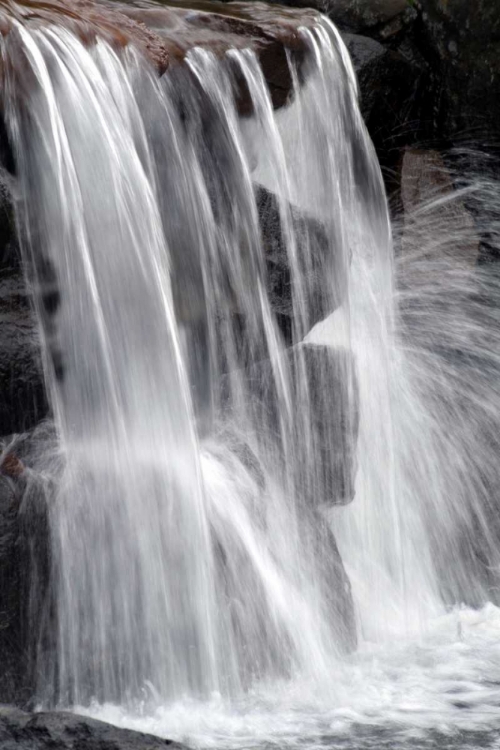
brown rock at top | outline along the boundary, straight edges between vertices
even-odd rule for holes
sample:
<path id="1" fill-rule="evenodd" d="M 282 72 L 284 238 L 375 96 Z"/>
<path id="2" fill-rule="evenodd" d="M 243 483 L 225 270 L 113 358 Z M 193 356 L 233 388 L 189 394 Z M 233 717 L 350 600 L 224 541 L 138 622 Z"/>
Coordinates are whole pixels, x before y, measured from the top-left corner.
<path id="1" fill-rule="evenodd" d="M 0 0 L 0 33 L 7 35 L 14 19 L 29 26 L 55 24 L 67 26 L 86 43 L 92 44 L 96 37 L 103 38 L 116 48 L 132 44 L 139 48 L 155 67 L 160 75 L 164 74 L 169 66 L 181 63 L 189 50 L 195 47 L 207 48 L 220 57 L 232 48 L 251 48 L 260 60 L 274 106 L 279 107 L 286 103 L 293 87 L 287 59 L 287 50 L 294 54 L 298 63 L 302 61 L 305 50 L 304 42 L 299 32 L 300 27 L 313 25 L 319 17 L 316 11 L 308 9 L 299 10 L 273 7 L 257 2 L 236 2 L 228 4 L 221 2 L 195 2 L 196 7 L 174 0 L 172 5 L 164 6 L 143 3 L 142 8 L 122 3 L 103 3 L 92 0 L 20 0 Z M 236 98 L 241 114 L 248 114 L 251 109 L 246 91 L 236 91 Z"/>

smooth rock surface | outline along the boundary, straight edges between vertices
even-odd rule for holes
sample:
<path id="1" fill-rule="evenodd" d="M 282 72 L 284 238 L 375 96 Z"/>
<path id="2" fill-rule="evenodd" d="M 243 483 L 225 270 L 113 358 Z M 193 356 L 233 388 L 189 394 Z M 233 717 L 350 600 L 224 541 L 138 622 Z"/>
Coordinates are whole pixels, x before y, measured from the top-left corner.
<path id="1" fill-rule="evenodd" d="M 173 750 L 183 750 L 185 746 L 175 742 L 150 735 L 116 727 L 106 723 L 81 716 L 62 712 L 53 712 L 30 714 L 8 706 L 0 706 L 0 750 L 164 750 L 167 746 Z"/>

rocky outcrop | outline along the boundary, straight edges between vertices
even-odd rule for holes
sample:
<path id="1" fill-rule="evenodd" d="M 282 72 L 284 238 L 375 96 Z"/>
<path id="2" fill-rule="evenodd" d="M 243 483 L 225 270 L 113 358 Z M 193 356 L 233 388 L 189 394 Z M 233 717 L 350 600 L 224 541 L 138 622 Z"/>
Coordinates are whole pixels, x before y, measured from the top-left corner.
<path id="1" fill-rule="evenodd" d="M 497 135 L 500 121 L 500 14 L 497 0 L 418 0 L 421 11 L 420 42 L 427 55 L 432 66 L 435 89 L 435 113 L 438 132 L 451 138 L 465 135 L 474 138 Z"/>
<path id="2" fill-rule="evenodd" d="M 283 224 L 277 197 L 260 184 L 254 188 L 267 273 L 266 282 L 271 306 L 286 343 L 292 344 L 292 331 L 294 316 L 297 320 L 301 313 L 305 318 L 303 335 L 314 325 L 336 309 L 341 303 L 347 287 L 345 259 L 333 251 L 335 227 L 327 226 L 291 205 L 286 206 L 291 226 L 294 233 L 301 276 L 309 302 L 307 310 L 294 311 L 293 304 L 292 277 Z M 332 280 L 329 284 L 325 284 L 325 278 Z"/>
<path id="3" fill-rule="evenodd" d="M 32 298 L 24 277 L 14 222 L 11 196 L 7 179 L 0 176 L 0 436 L 29 430 L 45 416 L 48 408 L 45 394 L 36 317 L 33 310 Z"/>
<path id="4" fill-rule="evenodd" d="M 312 344 L 302 344 L 285 351 L 281 365 L 290 373 L 291 404 L 301 404 L 304 408 L 293 410 L 287 452 L 287 464 L 283 471 L 292 473 L 292 484 L 299 503 L 306 508 L 348 504 L 354 498 L 354 486 L 357 468 L 356 452 L 359 421 L 359 402 L 355 364 L 352 354 L 344 349 Z M 254 421 L 270 437 L 280 433 L 280 399 L 275 378 L 276 364 L 268 360 L 252 365 L 245 374 L 247 388 L 250 393 Z M 228 381 L 224 383 L 222 399 L 231 421 Z"/>
<path id="5" fill-rule="evenodd" d="M 475 266 L 479 258 L 480 240 L 474 219 L 461 197 L 455 190 L 452 177 L 440 153 L 432 150 L 407 149 L 403 157 L 401 183 L 401 195 L 404 214 L 404 227 L 402 239 L 402 249 L 406 255 L 419 256 L 422 261 L 430 260 L 451 263 L 456 267 L 471 268 Z"/>
<path id="6" fill-rule="evenodd" d="M 378 35 L 382 38 L 389 38 L 413 22 L 417 15 L 417 11 L 413 3 L 408 0 L 323 0 L 323 11 L 331 16 L 340 27 L 362 34 Z"/>
<path id="7" fill-rule="evenodd" d="M 404 55 L 401 51 L 392 49 L 371 38 L 355 34 L 345 33 L 343 38 L 350 53 L 359 82 L 361 111 L 379 157 L 383 169 L 389 170 L 394 168 L 397 162 L 399 150 L 415 139 L 415 123 L 418 119 L 422 105 L 422 93 L 425 86 L 427 70 L 424 62 L 406 50 Z"/>
<path id="8" fill-rule="evenodd" d="M 412 22 L 418 13 L 410 0 L 282 0 L 278 4 L 277 0 L 270 0 L 273 5 L 280 4 L 298 8 L 312 8 L 330 16 L 341 29 L 356 33 L 376 32 L 390 34 L 396 27 L 400 29 L 404 25 Z"/>
<path id="9" fill-rule="evenodd" d="M 61 712 L 52 712 L 32 714 L 7 706 L 0 706 L 0 747 L 4 750 L 163 750 L 168 747 L 172 750 L 185 750 L 185 746 L 173 741 L 154 736 L 116 727 L 106 723 L 82 716 Z"/>
<path id="10" fill-rule="evenodd" d="M 33 699 L 36 685 L 38 660 L 46 645 L 43 634 L 49 630 L 46 626 L 51 616 L 50 583 L 50 535 L 48 521 L 48 489 L 43 480 L 24 466 L 16 453 L 10 452 L 3 459 L 0 470 L 0 701 L 26 705 Z"/>
<path id="11" fill-rule="evenodd" d="M 313 25 L 319 16 L 314 10 L 277 10 L 266 5 L 240 2 L 228 6 L 222 3 L 197 2 L 195 8 L 174 5 L 170 7 L 138 8 L 116 3 L 106 5 L 89 0 L 50 0 L 40 4 L 10 3 L 8 11 L 0 10 L 0 28 L 4 35 L 9 33 L 14 19 L 27 26 L 54 23 L 67 26 L 86 43 L 90 44 L 98 37 L 104 39 L 116 49 L 132 44 L 149 59 L 160 75 L 182 63 L 188 51 L 195 47 L 209 50 L 220 58 L 230 49 L 249 48 L 257 55 L 269 88 L 270 96 L 275 107 L 282 107 L 289 100 L 293 84 L 288 62 L 288 55 L 292 55 L 300 68 L 307 48 L 299 28 Z M 236 75 L 234 80 L 236 104 L 241 115 L 248 115 L 253 111 L 246 84 L 241 75 Z"/>

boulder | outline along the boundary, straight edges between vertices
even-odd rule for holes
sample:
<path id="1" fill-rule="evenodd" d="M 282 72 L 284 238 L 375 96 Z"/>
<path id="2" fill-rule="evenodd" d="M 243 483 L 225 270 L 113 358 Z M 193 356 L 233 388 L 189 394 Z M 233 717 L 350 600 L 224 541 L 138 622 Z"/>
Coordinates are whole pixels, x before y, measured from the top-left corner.
<path id="1" fill-rule="evenodd" d="M 422 22 L 419 32 L 421 45 L 432 65 L 436 97 L 436 124 L 439 132 L 444 136 L 451 138 L 467 133 L 474 137 L 497 134 L 500 120 L 500 14 L 497 0 L 418 0 L 422 10 Z"/>
<path id="2" fill-rule="evenodd" d="M 370 35 L 376 33 L 382 36 L 391 36 L 396 30 L 400 30 L 414 21 L 417 15 L 417 11 L 411 2 L 407 0 L 323 0 L 323 10 L 340 28 L 363 34 L 369 33 Z"/>
<path id="3" fill-rule="evenodd" d="M 401 26 L 414 20 L 418 12 L 408 0 L 281 0 L 270 0 L 271 5 L 284 5 L 296 8 L 312 8 L 329 16 L 340 29 L 357 33 L 376 32 L 395 25 Z M 220 6 L 221 3 L 217 1 L 210 4 Z"/>
<path id="4" fill-rule="evenodd" d="M 38 660 L 46 645 L 45 634 L 50 632 L 49 621 L 53 615 L 50 597 L 50 537 L 47 500 L 47 486 L 43 480 L 24 466 L 16 453 L 10 452 L 4 457 L 0 470 L 0 590 L 2 595 L 0 602 L 0 702 L 8 702 L 26 706 L 33 698 L 36 686 Z"/>
<path id="5" fill-rule="evenodd" d="M 12 201 L 8 182 L 4 174 L 0 179 L 0 436 L 29 430 L 46 415 L 48 409 L 43 376 L 38 327 L 31 294 L 24 277 L 13 216 Z"/>
<path id="6" fill-rule="evenodd" d="M 291 54 L 300 67 L 306 51 L 304 37 L 299 32 L 300 28 L 314 25 L 319 15 L 312 9 L 295 10 L 275 9 L 260 3 L 233 2 L 229 7 L 223 3 L 198 2 L 192 8 L 176 4 L 172 6 L 136 8 L 121 4 L 104 5 L 93 0 L 50 0 L 42 5 L 10 5 L 8 11 L 0 11 L 0 27 L 5 36 L 9 33 L 14 20 L 25 25 L 46 25 L 54 23 L 68 27 L 87 44 L 93 43 L 96 38 L 102 38 L 117 50 L 131 43 L 150 61 L 160 76 L 182 64 L 186 54 L 195 47 L 209 50 L 221 59 L 229 49 L 250 48 L 258 56 L 275 108 L 281 107 L 289 100 L 293 83 L 287 58 Z M 241 116 L 251 114 L 252 106 L 245 81 L 241 76 L 235 76 L 235 99 Z"/>
<path id="7" fill-rule="evenodd" d="M 425 262 L 431 260 L 456 267 L 471 268 L 477 264 L 480 251 L 480 239 L 473 216 L 458 193 L 456 193 L 451 175 L 440 153 L 434 150 L 407 149 L 403 158 L 401 180 L 401 197 L 404 214 L 404 226 L 402 238 L 402 254 L 417 256 L 422 260 L 422 272 L 426 272 Z"/>
<path id="8" fill-rule="evenodd" d="M 168 747 L 172 750 L 182 750 L 186 747 L 175 742 L 151 735 L 120 728 L 106 723 L 82 716 L 63 712 L 51 712 L 31 714 L 8 706 L 0 706 L 0 747 L 5 750 L 159 750 Z"/>
<path id="9" fill-rule="evenodd" d="M 279 326 L 287 344 L 292 344 L 293 319 L 300 314 L 306 317 L 302 322 L 305 330 L 299 332 L 300 337 L 338 307 L 342 302 L 347 286 L 345 259 L 334 251 L 335 228 L 324 224 L 291 205 L 287 207 L 296 240 L 301 274 L 308 301 L 305 310 L 297 311 L 293 308 L 292 277 L 286 243 L 284 237 L 283 224 L 277 196 L 258 184 L 255 188 L 255 194 L 267 273 L 266 282 L 269 298 Z"/>
<path id="10" fill-rule="evenodd" d="M 361 111 L 375 147 L 384 172 L 393 171 L 396 165 L 400 149 L 414 140 L 423 99 L 423 92 L 427 74 L 425 64 L 419 57 L 411 55 L 411 50 L 397 51 L 390 49 L 374 39 L 356 34 L 344 33 L 343 37 L 352 59 L 359 83 Z"/>

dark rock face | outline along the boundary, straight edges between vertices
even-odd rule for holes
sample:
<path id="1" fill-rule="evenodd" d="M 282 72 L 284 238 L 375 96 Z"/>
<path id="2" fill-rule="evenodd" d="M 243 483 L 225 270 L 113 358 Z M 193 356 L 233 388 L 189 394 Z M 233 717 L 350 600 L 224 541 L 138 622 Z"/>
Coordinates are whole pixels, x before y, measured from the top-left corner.
<path id="1" fill-rule="evenodd" d="M 391 35 L 413 21 L 417 14 L 416 10 L 408 0 L 323 0 L 323 12 L 327 13 L 341 28 L 346 28 L 357 33 L 378 33 L 385 37 Z"/>
<path id="2" fill-rule="evenodd" d="M 25 281 L 16 237 L 10 192 L 5 179 L 0 179 L 0 436 L 29 430 L 45 416 L 48 410 L 44 386 L 37 321 L 33 309 L 31 296 Z"/>
<path id="3" fill-rule="evenodd" d="M 182 750 L 186 747 L 175 742 L 150 735 L 119 728 L 106 723 L 81 716 L 60 712 L 31 714 L 6 706 L 0 706 L 0 747 L 4 750 L 159 750 L 168 747 L 174 750 Z"/>
<path id="4" fill-rule="evenodd" d="M 355 34 L 345 33 L 343 37 L 349 51 L 359 81 L 361 110 L 384 172 L 391 172 L 396 166 L 400 150 L 415 138 L 415 122 L 419 117 L 422 104 L 422 92 L 425 85 L 427 73 L 424 62 L 410 54 L 411 48 L 402 52 L 388 48 L 375 39 Z"/>
<path id="5" fill-rule="evenodd" d="M 225 3 L 196 2 L 194 8 L 180 7 L 132 8 L 125 3 L 102 4 L 89 0 L 74 0 L 68 2 L 49 0 L 44 4 L 35 6 L 30 3 L 11 4 L 8 13 L 0 12 L 0 23 L 3 33 L 9 33 L 14 19 L 24 25 L 54 23 L 68 27 L 89 45 L 99 36 L 118 49 L 133 43 L 150 61 L 160 76 L 183 62 L 187 52 L 195 47 L 206 48 L 221 58 L 230 48 L 251 48 L 260 60 L 274 106 L 281 107 L 288 101 L 292 88 L 292 82 L 287 55 L 292 53 L 299 65 L 304 56 L 305 49 L 303 37 L 299 33 L 299 28 L 313 25 L 317 19 L 317 13 L 311 9 L 298 10 L 272 9 L 263 4 L 239 2 L 231 3 L 230 11 Z M 241 115 L 250 114 L 252 109 L 246 86 L 242 80 L 236 82 L 235 98 Z"/>
<path id="6" fill-rule="evenodd" d="M 500 117 L 500 14 L 497 0 L 477 0 L 473 3 L 468 0 L 419 0 L 422 11 L 421 35 L 423 44 L 427 44 L 429 58 L 432 62 L 436 91 L 436 114 L 439 129 L 447 136 L 453 137 L 467 131 L 470 135 L 498 133 Z"/>
<path id="7" fill-rule="evenodd" d="M 346 260 L 332 251 L 331 240 L 335 230 L 333 226 L 325 226 L 316 219 L 305 214 L 293 206 L 289 206 L 290 220 L 297 240 L 299 260 L 302 260 L 300 271 L 303 278 L 310 303 L 305 313 L 304 330 L 302 335 L 336 309 L 342 302 L 347 287 L 346 270 Z M 283 229 L 277 197 L 259 184 L 255 190 L 255 195 L 263 244 L 267 274 L 267 288 L 272 307 L 286 343 L 291 345 L 293 321 L 296 312 L 293 308 L 292 278 L 289 259 L 283 234 Z M 325 284 L 326 277 L 330 283 Z"/>
<path id="8" fill-rule="evenodd" d="M 47 488 L 37 476 L 24 468 L 13 454 L 2 465 L 0 482 L 0 701 L 26 705 L 32 700 L 36 686 L 38 657 L 45 646 L 42 635 L 51 616 L 50 587 L 50 538 L 47 501 Z"/>

